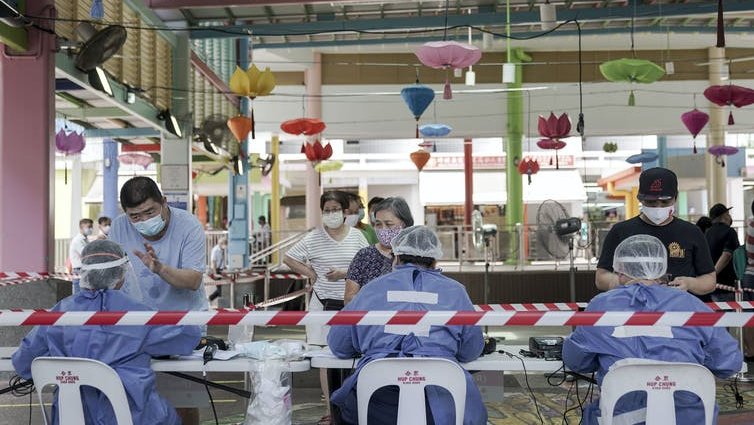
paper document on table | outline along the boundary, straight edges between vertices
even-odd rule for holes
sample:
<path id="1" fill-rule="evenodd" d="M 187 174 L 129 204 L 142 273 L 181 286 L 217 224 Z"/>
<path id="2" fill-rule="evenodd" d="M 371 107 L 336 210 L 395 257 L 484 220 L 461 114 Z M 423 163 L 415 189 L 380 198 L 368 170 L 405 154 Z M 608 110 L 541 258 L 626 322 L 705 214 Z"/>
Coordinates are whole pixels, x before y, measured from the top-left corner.
<path id="1" fill-rule="evenodd" d="M 228 350 L 217 350 L 213 356 L 213 360 L 229 360 L 239 355 L 238 351 Z M 180 359 L 203 359 L 205 349 L 203 347 L 202 349 L 194 350 L 192 354 L 187 356 L 179 356 Z"/>

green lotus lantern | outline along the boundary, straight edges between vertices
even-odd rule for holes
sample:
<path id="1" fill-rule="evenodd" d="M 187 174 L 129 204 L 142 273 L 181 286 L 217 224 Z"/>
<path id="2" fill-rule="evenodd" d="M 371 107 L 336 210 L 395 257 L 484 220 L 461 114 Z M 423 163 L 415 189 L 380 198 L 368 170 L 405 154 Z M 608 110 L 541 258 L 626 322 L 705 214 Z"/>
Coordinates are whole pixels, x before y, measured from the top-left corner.
<path id="1" fill-rule="evenodd" d="M 608 80 L 614 82 L 619 82 L 640 83 L 649 84 L 655 82 L 664 76 L 665 70 L 658 65 L 648 60 L 623 58 L 606 62 L 600 65 L 600 70 L 603 76 Z M 627 104 L 630 106 L 635 106 L 635 98 L 633 89 L 632 87 Z"/>

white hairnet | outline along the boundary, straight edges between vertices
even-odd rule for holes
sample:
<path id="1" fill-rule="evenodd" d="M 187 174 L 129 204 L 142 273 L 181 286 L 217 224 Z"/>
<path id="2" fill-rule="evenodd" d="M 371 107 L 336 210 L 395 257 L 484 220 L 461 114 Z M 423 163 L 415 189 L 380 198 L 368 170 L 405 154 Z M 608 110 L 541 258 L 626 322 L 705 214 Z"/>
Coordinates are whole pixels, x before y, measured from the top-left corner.
<path id="1" fill-rule="evenodd" d="M 123 281 L 130 268 L 130 264 L 125 253 L 118 243 L 108 240 L 99 240 L 88 243 L 82 251 L 81 256 L 82 265 L 80 275 L 80 287 L 87 289 L 112 289 L 119 283 Z"/>
<path id="2" fill-rule="evenodd" d="M 431 258 L 436 260 L 441 258 L 443 254 L 440 241 L 435 232 L 425 226 L 418 225 L 405 228 L 391 241 L 392 250 L 395 255 L 409 255 L 419 257 Z"/>
<path id="3" fill-rule="evenodd" d="M 661 241 L 654 236 L 646 235 L 634 235 L 622 241 L 615 249 L 613 261 L 613 268 L 615 272 L 628 276 L 635 279 L 655 280 L 665 275 L 667 268 L 667 250 Z"/>

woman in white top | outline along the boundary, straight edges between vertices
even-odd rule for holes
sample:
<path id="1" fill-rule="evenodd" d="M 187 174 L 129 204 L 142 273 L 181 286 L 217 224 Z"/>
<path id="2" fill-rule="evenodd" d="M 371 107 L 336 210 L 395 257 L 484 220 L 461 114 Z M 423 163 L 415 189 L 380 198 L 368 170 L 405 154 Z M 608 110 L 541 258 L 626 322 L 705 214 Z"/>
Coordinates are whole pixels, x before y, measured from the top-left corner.
<path id="1" fill-rule="evenodd" d="M 320 199 L 323 226 L 318 227 L 293 246 L 285 255 L 284 262 L 293 272 L 309 277 L 313 294 L 308 305 L 308 311 L 342 310 L 345 287 L 345 279 L 350 263 L 359 250 L 369 246 L 361 231 L 345 224 L 343 211 L 349 207 L 348 197 L 340 191 L 330 191 L 323 194 Z M 307 340 L 308 344 L 326 345 L 329 326 L 312 326 L 306 325 Z M 325 369 L 321 369 L 320 378 L 324 396 L 329 395 L 324 374 Z M 319 423 L 329 423 L 329 413 Z"/>

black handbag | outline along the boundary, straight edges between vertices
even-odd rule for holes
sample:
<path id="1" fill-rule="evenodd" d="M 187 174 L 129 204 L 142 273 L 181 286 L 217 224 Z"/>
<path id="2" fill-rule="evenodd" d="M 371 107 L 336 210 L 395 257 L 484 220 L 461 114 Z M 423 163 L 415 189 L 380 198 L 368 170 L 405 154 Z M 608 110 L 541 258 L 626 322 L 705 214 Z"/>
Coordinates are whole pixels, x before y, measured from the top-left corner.
<path id="1" fill-rule="evenodd" d="M 323 306 L 323 311 L 341 311 L 344 307 L 344 300 L 324 298 L 320 298 L 315 291 L 315 295 L 320 302 Z"/>

